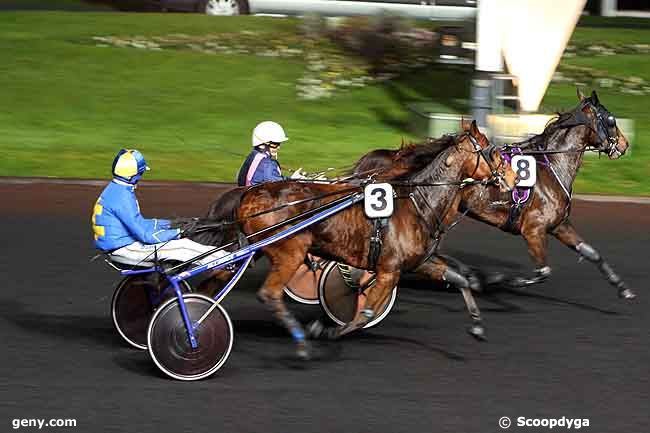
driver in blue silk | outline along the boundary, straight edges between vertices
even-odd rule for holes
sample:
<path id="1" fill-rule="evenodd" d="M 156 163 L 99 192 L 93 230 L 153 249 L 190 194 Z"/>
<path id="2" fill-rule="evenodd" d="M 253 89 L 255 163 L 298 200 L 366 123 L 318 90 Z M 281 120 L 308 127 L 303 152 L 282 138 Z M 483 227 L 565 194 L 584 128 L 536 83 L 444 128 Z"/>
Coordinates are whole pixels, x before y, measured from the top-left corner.
<path id="1" fill-rule="evenodd" d="M 254 129 L 252 135 L 252 145 L 253 149 L 244 162 L 239 171 L 237 179 L 238 186 L 251 186 L 263 183 L 291 179 L 302 179 L 301 168 L 295 171 L 291 177 L 282 176 L 281 169 L 277 159 L 278 154 L 281 144 L 289 140 L 282 126 L 275 122 L 271 121 L 265 121 L 258 124 Z"/>
<path id="2" fill-rule="evenodd" d="M 181 231 L 176 228 L 170 228 L 170 221 L 162 219 L 146 219 L 141 214 L 135 191 L 138 181 L 149 168 L 142 154 L 136 150 L 121 149 L 113 161 L 112 169 L 113 179 L 105 188 L 96 202 L 92 216 L 92 225 L 96 249 L 110 254 L 111 258 L 117 262 L 132 264 L 137 264 L 142 261 L 153 261 L 154 249 L 159 260 L 187 261 L 215 247 L 197 243 L 187 238 L 181 238 Z M 220 251 L 197 262 L 202 264 L 226 254 Z"/>

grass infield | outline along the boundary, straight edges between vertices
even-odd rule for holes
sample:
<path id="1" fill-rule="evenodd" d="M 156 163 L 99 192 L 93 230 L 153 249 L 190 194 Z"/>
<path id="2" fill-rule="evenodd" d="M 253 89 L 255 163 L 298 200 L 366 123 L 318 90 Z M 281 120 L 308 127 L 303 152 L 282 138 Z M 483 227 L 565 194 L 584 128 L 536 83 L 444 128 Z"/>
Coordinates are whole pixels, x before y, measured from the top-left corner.
<path id="1" fill-rule="evenodd" d="M 120 147 L 136 147 L 144 153 L 153 170 L 147 174 L 149 179 L 231 181 L 250 147 L 250 133 L 257 121 L 272 119 L 283 123 L 291 140 L 282 147 L 280 159 L 285 168 L 303 167 L 310 171 L 348 166 L 368 149 L 399 146 L 401 140 L 415 139 L 408 127 L 411 115 L 406 108 L 408 102 L 434 100 L 445 110 L 467 112 L 470 70 L 439 66 L 419 70 L 393 80 L 338 92 L 333 97 L 309 102 L 298 98 L 295 83 L 305 74 L 305 58 L 264 57 L 247 54 L 210 54 L 189 50 L 152 50 L 102 45 L 91 39 L 96 36 L 163 36 L 175 34 L 198 35 L 247 31 L 259 32 L 262 37 L 299 32 L 300 20 L 262 17 L 209 17 L 196 14 L 148 14 L 65 12 L 5 12 L 0 14 L 0 103 L 3 108 L 0 112 L 0 176 L 28 176 L 108 178 L 113 156 Z M 601 100 L 616 116 L 634 119 L 637 128 L 631 155 L 616 161 L 587 157 L 576 183 L 576 192 L 650 195 L 650 107 L 645 96 L 621 93 L 617 88 L 598 89 Z M 640 28 L 647 21 L 593 19 L 576 28 L 572 44 L 650 44 L 650 28 Z M 625 53 L 621 55 L 567 58 L 562 61 L 568 65 L 586 66 L 617 75 L 634 76 L 650 81 L 650 55 Z M 541 109 L 546 112 L 573 108 L 577 103 L 573 84 L 551 83 Z"/>

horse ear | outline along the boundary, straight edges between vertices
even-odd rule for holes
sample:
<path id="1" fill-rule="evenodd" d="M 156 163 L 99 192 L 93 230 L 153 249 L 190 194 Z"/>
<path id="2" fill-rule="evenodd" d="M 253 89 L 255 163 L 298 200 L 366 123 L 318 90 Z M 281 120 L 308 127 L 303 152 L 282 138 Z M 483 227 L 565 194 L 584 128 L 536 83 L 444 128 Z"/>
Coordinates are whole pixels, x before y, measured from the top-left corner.
<path id="1" fill-rule="evenodd" d="M 595 105 L 599 105 L 599 100 L 597 94 L 595 90 L 593 90 L 591 96 L 592 101 L 594 104 Z"/>
<path id="2" fill-rule="evenodd" d="M 465 120 L 462 116 L 460 122 L 461 126 L 461 130 L 463 131 L 467 131 L 470 129 L 471 125 L 469 121 L 470 120 Z"/>
<path id="3" fill-rule="evenodd" d="M 470 126 L 470 127 L 469 131 L 471 135 L 475 137 L 479 137 L 480 135 L 480 131 L 477 126 L 476 121 L 477 120 L 473 120 Z"/>
<path id="4" fill-rule="evenodd" d="M 583 101 L 585 98 L 584 94 L 582 92 L 578 86 L 576 89 L 577 90 L 577 94 L 579 101 Z"/>

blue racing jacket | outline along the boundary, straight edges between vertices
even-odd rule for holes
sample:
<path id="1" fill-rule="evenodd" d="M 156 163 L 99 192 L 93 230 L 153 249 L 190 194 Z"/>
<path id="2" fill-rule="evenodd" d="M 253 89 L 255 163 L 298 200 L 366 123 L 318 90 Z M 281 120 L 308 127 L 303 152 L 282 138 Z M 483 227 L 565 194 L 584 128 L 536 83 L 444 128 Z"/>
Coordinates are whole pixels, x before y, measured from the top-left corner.
<path id="1" fill-rule="evenodd" d="M 248 156 L 240 169 L 237 180 L 239 186 L 248 186 L 255 185 L 266 182 L 278 181 L 286 179 L 281 173 L 280 165 L 276 160 L 272 159 L 268 153 L 253 150 Z"/>
<path id="2" fill-rule="evenodd" d="M 92 217 L 92 223 L 96 248 L 105 251 L 112 251 L 137 241 L 147 244 L 151 244 L 163 242 L 177 238 L 180 233 L 180 229 L 169 229 L 169 220 L 159 219 L 146 219 L 141 215 L 139 205 L 134 191 L 136 186 L 113 179 L 105 188 L 98 199 L 94 207 Z"/>

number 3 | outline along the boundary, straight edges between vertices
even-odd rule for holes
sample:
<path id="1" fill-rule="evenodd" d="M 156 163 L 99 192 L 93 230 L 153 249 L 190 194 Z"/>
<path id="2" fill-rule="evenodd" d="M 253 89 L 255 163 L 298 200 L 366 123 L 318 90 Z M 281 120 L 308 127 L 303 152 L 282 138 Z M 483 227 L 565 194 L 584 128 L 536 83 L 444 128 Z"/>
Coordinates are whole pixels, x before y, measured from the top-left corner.
<path id="1" fill-rule="evenodd" d="M 391 185 L 387 183 L 379 183 L 366 186 L 364 192 L 365 199 L 364 208 L 366 215 L 370 218 L 383 218 L 391 216 L 393 212 L 393 190 Z"/>
<path id="2" fill-rule="evenodd" d="M 381 211 L 385 209 L 388 205 L 386 198 L 386 190 L 377 188 L 371 190 L 371 195 L 374 200 L 369 205 L 376 211 Z M 375 198 L 376 195 L 376 200 Z"/>

